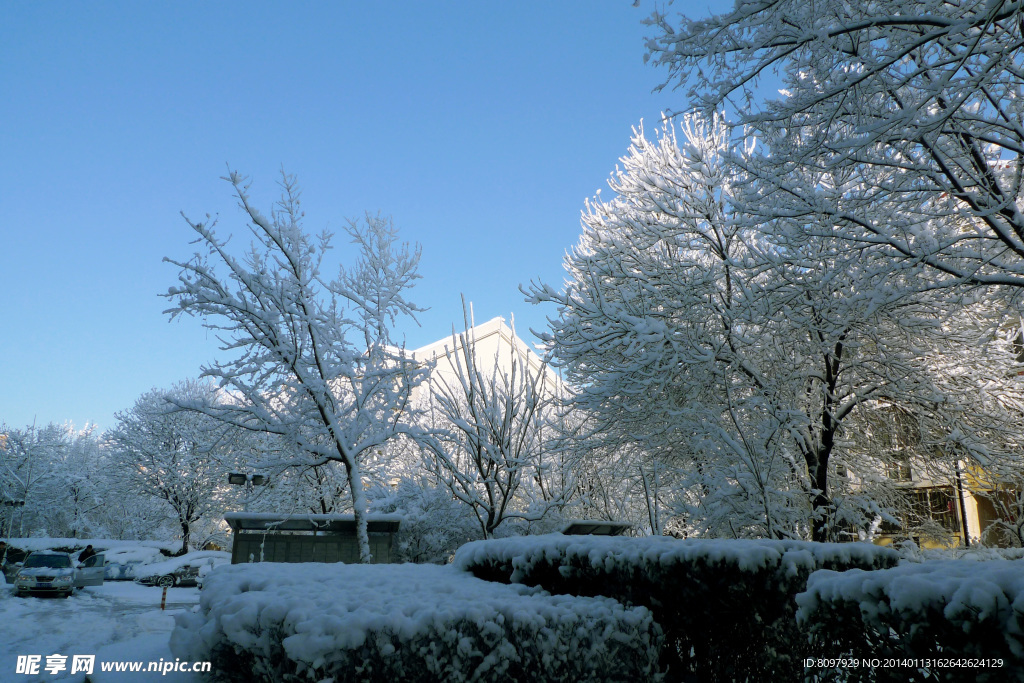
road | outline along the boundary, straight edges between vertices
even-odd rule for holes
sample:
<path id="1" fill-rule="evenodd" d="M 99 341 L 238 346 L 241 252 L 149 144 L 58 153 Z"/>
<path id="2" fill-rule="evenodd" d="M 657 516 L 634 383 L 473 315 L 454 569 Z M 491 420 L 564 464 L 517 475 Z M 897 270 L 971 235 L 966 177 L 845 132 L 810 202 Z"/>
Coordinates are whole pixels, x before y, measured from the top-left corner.
<path id="1" fill-rule="evenodd" d="M 173 615 L 198 604 L 199 590 L 194 588 L 172 588 L 168 590 L 167 609 L 161 612 L 160 605 L 162 589 L 138 585 L 130 582 L 108 582 L 101 586 L 81 589 L 68 599 L 45 597 L 15 597 L 8 585 L 0 584 L 0 680 L 51 681 L 67 679 L 72 655 L 97 655 L 97 668 L 106 653 L 111 659 L 123 656 L 144 659 L 173 658 L 166 644 L 174 625 Z M 51 674 L 44 672 L 37 678 L 16 674 L 17 656 L 22 655 L 41 655 L 43 659 L 52 654 L 68 655 L 68 668 L 64 672 Z M 145 681 L 149 678 L 142 673 L 130 678 L 123 676 L 119 680 Z M 97 675 L 93 678 L 98 683 L 108 679 Z M 68 680 L 83 680 L 80 675 Z M 156 677 L 165 681 L 173 677 Z"/>

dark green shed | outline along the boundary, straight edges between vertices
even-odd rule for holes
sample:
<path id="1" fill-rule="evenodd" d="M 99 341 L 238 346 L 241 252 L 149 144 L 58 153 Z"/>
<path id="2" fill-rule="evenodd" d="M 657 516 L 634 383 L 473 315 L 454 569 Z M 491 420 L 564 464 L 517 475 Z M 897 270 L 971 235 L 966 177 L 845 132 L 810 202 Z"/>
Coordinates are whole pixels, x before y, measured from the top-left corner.
<path id="1" fill-rule="evenodd" d="M 359 559 L 354 514 L 302 514 L 246 513 L 227 513 L 224 518 L 233 531 L 232 564 L 255 562 L 333 562 L 356 563 Z M 392 559 L 393 536 L 399 529 L 401 518 L 395 515 L 369 515 L 367 523 L 371 554 L 375 563 L 390 563 Z"/>

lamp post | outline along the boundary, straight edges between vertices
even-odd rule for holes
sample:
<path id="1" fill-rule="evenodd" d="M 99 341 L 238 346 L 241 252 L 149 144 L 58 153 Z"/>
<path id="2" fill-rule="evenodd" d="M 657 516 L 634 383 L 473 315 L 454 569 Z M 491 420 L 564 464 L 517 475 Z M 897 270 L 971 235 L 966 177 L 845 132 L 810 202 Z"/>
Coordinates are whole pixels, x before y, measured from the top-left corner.
<path id="1" fill-rule="evenodd" d="M 15 508 L 22 507 L 26 504 L 24 500 L 4 500 L 0 502 L 0 506 Z M 11 514 L 11 518 L 8 520 L 6 534 L 2 534 L 8 537 L 13 529 L 13 521 L 14 511 L 12 508 Z"/>
<path id="2" fill-rule="evenodd" d="M 240 485 L 245 486 L 245 495 L 243 505 L 243 511 L 247 513 L 250 498 L 255 486 L 260 486 L 268 484 L 268 477 L 260 474 L 246 473 L 237 473 L 233 472 L 228 474 L 228 483 L 234 485 Z"/>
<path id="3" fill-rule="evenodd" d="M 970 540 L 967 517 L 965 507 L 965 501 L 960 464 L 958 459 L 954 464 L 955 480 L 959 504 L 960 520 L 962 528 L 964 547 L 969 549 L 970 545 Z"/>

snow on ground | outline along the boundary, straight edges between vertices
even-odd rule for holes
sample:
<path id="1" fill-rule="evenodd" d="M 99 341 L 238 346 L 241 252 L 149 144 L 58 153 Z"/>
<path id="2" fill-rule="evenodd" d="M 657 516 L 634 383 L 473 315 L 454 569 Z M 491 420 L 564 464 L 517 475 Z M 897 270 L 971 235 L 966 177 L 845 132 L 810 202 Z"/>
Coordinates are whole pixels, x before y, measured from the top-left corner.
<path id="1" fill-rule="evenodd" d="M 198 605 L 199 591 L 194 588 L 172 588 L 168 590 L 166 611 L 160 611 L 161 589 L 124 582 L 109 583 L 81 589 L 68 599 L 45 597 L 15 597 L 10 584 L 0 584 L 0 681 L 48 681 L 83 682 L 84 674 L 69 675 L 71 655 L 96 655 L 95 671 L 90 678 L 94 683 L 162 681 L 168 683 L 197 683 L 203 679 L 194 674 L 172 673 L 116 673 L 100 671 L 100 662 L 174 660 L 168 645 L 170 633 L 174 626 L 174 616 Z M 16 674 L 17 655 L 42 655 L 43 659 L 50 654 L 68 655 L 68 668 L 61 673 L 49 674 L 42 670 L 38 677 Z"/>

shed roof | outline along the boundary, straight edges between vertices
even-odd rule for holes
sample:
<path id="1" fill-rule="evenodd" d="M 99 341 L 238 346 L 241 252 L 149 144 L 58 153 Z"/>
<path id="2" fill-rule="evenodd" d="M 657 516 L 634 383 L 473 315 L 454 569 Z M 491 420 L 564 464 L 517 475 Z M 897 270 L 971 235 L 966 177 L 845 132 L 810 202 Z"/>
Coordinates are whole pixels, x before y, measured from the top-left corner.
<path id="1" fill-rule="evenodd" d="M 234 531 L 325 531 L 335 533 L 354 534 L 356 528 L 354 514 L 301 514 L 255 513 L 242 512 L 225 514 L 224 519 Z M 402 518 L 398 515 L 367 515 L 367 529 L 368 533 L 397 532 Z"/>
<path id="2" fill-rule="evenodd" d="M 607 535 L 612 536 L 621 535 L 633 526 L 626 522 L 620 522 L 604 520 L 571 520 L 563 529 L 561 533 L 567 535 Z"/>

